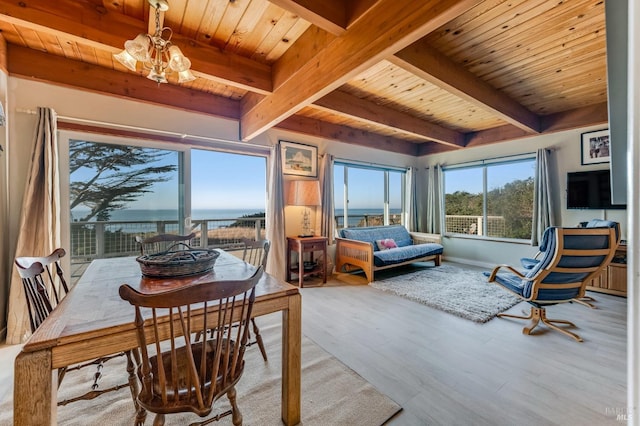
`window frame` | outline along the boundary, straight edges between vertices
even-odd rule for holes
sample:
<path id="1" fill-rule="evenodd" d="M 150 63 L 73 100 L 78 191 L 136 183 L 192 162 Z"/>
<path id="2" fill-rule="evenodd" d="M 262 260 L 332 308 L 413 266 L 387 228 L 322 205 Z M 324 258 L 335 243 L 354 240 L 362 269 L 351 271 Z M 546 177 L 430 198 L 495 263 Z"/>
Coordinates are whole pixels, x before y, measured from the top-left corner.
<path id="1" fill-rule="evenodd" d="M 342 227 L 337 227 L 338 230 L 348 227 L 348 210 L 349 212 L 348 201 L 348 169 L 353 168 L 383 172 L 383 203 L 380 208 L 383 212 L 383 225 L 386 226 L 390 224 L 390 200 L 391 192 L 389 186 L 390 181 L 389 172 L 401 173 L 401 196 L 400 203 L 401 209 L 400 216 L 401 224 L 406 227 L 407 208 L 406 204 L 407 196 L 406 192 L 409 167 L 400 167 L 361 162 L 353 160 L 341 159 L 335 159 L 332 171 L 334 179 L 334 188 L 338 181 L 335 174 L 335 166 L 343 166 L 343 174 L 342 183 L 344 188 L 343 193 L 343 225 L 347 225 Z M 335 204 L 335 195 L 334 197 L 334 206 Z"/>
<path id="2" fill-rule="evenodd" d="M 149 134 L 144 138 L 100 133 L 77 130 L 58 130 L 59 168 L 60 173 L 61 219 L 62 234 L 61 241 L 64 247 L 71 247 L 70 222 L 70 196 L 69 187 L 70 183 L 69 166 L 69 140 L 82 140 L 99 143 L 169 150 L 178 152 L 178 190 L 179 194 L 178 219 L 185 229 L 189 229 L 191 225 L 192 210 L 191 201 L 191 155 L 193 150 L 205 150 L 252 156 L 265 158 L 265 181 L 268 181 L 270 152 L 269 147 L 255 146 L 231 146 L 232 142 L 191 143 L 187 142 L 182 143 L 162 141 L 154 138 L 154 134 Z M 265 213 L 268 214 L 268 204 L 265 202 Z M 265 188 L 267 197 L 269 188 Z M 68 269 L 70 265 L 64 265 Z"/>
<path id="3" fill-rule="evenodd" d="M 442 195 L 444 209 L 442 212 L 443 235 L 449 238 L 471 239 L 489 241 L 508 242 L 522 244 L 531 244 L 532 238 L 531 233 L 528 239 L 490 236 L 487 235 L 487 221 L 488 173 L 488 167 L 530 162 L 536 167 L 536 153 L 527 153 L 514 155 L 455 164 L 442 167 L 443 176 Z M 467 234 L 447 231 L 446 222 L 446 171 L 461 170 L 462 169 L 481 169 L 482 177 L 482 197 L 483 235 Z M 535 171 L 533 179 L 535 180 Z"/>

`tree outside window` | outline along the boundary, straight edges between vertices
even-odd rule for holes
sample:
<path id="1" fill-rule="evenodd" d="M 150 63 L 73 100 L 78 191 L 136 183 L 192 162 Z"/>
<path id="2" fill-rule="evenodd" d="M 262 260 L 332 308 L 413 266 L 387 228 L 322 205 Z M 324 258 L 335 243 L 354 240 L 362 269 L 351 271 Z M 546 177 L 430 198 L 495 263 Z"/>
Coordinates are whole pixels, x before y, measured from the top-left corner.
<path id="1" fill-rule="evenodd" d="M 445 212 L 446 232 L 452 234 L 465 234 L 497 238 L 520 239 L 531 239 L 533 207 L 533 194 L 535 170 L 535 158 L 517 161 L 489 164 L 460 168 L 444 169 L 445 193 Z"/>

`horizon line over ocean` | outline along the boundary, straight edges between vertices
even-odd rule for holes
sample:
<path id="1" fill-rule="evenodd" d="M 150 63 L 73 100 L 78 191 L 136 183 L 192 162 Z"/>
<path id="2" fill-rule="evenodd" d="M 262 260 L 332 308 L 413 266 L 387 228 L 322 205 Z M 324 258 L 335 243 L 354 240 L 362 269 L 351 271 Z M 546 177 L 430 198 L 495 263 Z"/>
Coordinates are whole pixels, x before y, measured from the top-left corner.
<path id="1" fill-rule="evenodd" d="M 112 221 L 166 221 L 177 220 L 179 212 L 175 209 L 123 209 L 112 212 L 110 219 Z M 192 220 L 217 219 L 234 219 L 249 215 L 253 215 L 259 213 L 264 213 L 264 209 L 255 208 L 257 209 L 192 209 Z M 371 208 L 349 208 L 349 216 L 379 215 L 383 214 L 383 209 Z M 81 217 L 87 214 L 88 210 L 75 209 L 71 213 L 71 221 L 79 221 Z M 343 216 L 343 209 L 335 209 L 336 216 Z M 401 213 L 401 209 L 390 209 L 391 214 L 397 214 Z"/>

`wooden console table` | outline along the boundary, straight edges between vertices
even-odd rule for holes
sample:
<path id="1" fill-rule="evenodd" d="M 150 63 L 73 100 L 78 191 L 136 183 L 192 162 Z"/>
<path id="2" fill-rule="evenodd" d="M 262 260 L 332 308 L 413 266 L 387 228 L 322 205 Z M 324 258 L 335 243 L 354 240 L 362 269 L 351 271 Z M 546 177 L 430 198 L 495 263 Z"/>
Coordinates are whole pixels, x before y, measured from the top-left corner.
<path id="1" fill-rule="evenodd" d="M 322 236 L 304 237 L 295 237 L 287 237 L 287 263 L 286 267 L 287 275 L 287 281 L 292 281 L 292 274 L 297 274 L 299 287 L 303 287 L 304 276 L 313 275 L 321 275 L 324 283 L 326 283 L 327 253 L 327 238 Z M 310 253 L 310 258 L 309 263 L 314 266 L 309 268 L 305 268 L 304 253 Z M 298 261 L 297 268 L 292 266 L 291 257 L 294 252 L 298 254 Z M 321 263 L 314 262 L 314 252 L 321 252 Z"/>

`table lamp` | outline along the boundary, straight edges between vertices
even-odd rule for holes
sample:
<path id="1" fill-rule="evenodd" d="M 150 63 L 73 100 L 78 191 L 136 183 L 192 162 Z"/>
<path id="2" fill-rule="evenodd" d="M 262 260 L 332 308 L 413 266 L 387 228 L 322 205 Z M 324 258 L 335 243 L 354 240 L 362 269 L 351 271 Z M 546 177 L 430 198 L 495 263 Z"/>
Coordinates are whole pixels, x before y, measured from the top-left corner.
<path id="1" fill-rule="evenodd" d="M 308 207 L 321 206 L 321 199 L 319 181 L 317 180 L 292 180 L 294 181 L 289 181 L 288 190 L 286 194 L 286 204 L 296 206 L 304 206 L 305 208 L 302 215 L 302 234 L 298 235 L 300 237 L 310 237 L 314 235 L 311 226 L 310 211 Z"/>

